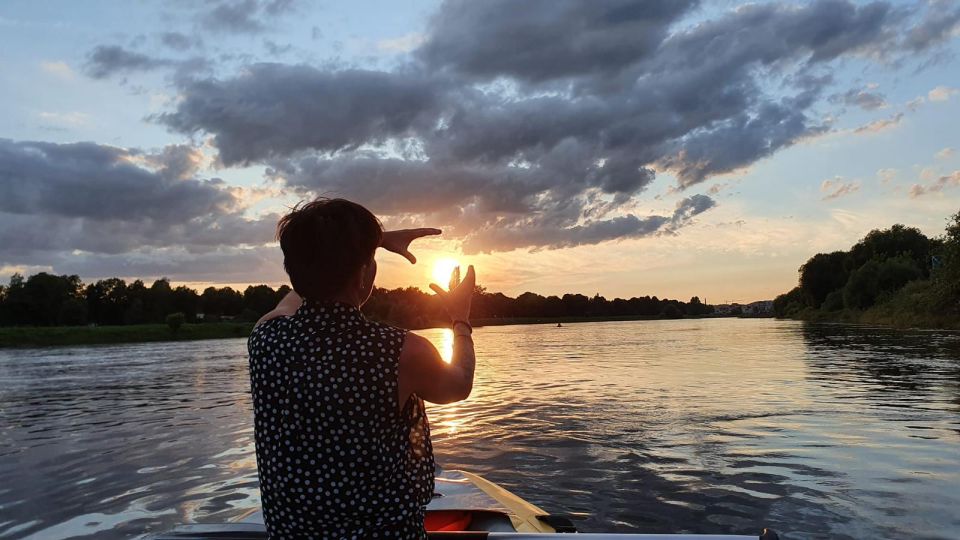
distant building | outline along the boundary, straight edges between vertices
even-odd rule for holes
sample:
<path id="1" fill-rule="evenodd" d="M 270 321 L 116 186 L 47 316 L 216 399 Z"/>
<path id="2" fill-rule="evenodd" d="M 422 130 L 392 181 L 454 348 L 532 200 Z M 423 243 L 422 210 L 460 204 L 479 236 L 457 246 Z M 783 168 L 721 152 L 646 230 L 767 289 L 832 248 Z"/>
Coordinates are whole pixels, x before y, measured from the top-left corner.
<path id="1" fill-rule="evenodd" d="M 715 315 L 721 316 L 767 317 L 773 315 L 773 300 L 763 300 L 746 304 L 732 303 L 715 305 Z"/>

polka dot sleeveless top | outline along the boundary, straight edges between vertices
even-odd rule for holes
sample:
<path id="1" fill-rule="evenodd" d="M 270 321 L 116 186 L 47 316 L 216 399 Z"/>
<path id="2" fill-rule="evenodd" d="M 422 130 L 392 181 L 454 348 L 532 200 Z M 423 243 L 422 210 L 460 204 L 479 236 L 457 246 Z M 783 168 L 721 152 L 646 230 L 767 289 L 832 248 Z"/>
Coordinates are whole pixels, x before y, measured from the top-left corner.
<path id="1" fill-rule="evenodd" d="M 367 320 L 357 308 L 344 304 L 306 301 L 292 317 L 280 317 L 257 325 L 248 341 L 256 450 L 265 525 L 271 539 L 306 538 L 426 538 L 423 526 L 424 508 L 433 495 L 434 459 L 423 401 L 414 394 L 400 411 L 398 407 L 398 366 L 406 331 Z"/>

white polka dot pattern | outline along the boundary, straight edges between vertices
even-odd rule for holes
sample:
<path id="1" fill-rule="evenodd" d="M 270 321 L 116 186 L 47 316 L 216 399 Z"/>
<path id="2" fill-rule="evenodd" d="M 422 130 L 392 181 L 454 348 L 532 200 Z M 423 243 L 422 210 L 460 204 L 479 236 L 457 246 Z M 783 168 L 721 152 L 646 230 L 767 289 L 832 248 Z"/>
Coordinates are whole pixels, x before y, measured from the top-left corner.
<path id="1" fill-rule="evenodd" d="M 433 493 L 434 461 L 428 423 L 422 399 L 414 395 L 398 412 L 397 392 L 399 359 L 406 331 L 367 320 L 356 307 L 343 304 L 306 301 L 293 316 L 277 318 L 257 325 L 249 339 L 251 389 L 254 404 L 256 453 L 265 523 L 271 539 L 304 538 L 424 538 L 423 512 Z"/>

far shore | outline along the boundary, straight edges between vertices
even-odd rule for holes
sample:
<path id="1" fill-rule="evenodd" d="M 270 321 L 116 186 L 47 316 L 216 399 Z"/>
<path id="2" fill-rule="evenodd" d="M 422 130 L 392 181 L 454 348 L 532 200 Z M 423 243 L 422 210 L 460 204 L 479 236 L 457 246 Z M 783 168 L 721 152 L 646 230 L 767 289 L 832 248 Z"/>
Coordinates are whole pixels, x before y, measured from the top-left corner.
<path id="1" fill-rule="evenodd" d="M 236 322 L 220 322 L 216 323 L 184 324 L 176 332 L 163 324 L 126 325 L 122 326 L 71 326 L 49 327 L 0 327 L 0 348 L 56 347 L 67 346 L 138 343 L 236 338 L 248 337 L 254 323 Z M 646 316 L 607 316 L 603 317 L 531 317 L 485 318 L 475 319 L 473 323 L 475 327 L 540 324 L 567 324 L 589 322 L 636 321 L 647 320 L 667 320 L 662 318 Z M 438 325 L 426 325 L 411 330 L 419 330 L 441 327 Z M 701 317 L 686 317 L 687 319 L 702 318 L 719 318 L 715 316 Z"/>
<path id="2" fill-rule="evenodd" d="M 115 344 L 235 338 L 248 336 L 253 327 L 253 323 L 233 322 L 221 322 L 217 323 L 185 324 L 174 332 L 166 324 L 153 324 L 114 326 L 70 326 L 48 327 L 0 327 L 0 348 L 15 348 Z"/>

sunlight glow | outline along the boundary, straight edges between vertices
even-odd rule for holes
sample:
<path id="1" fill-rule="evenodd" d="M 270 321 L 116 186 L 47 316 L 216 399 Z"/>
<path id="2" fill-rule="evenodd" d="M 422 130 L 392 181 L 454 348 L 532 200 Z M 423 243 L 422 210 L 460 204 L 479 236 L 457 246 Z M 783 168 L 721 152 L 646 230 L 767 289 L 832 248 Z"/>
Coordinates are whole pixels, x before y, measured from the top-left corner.
<path id="1" fill-rule="evenodd" d="M 434 264 L 431 280 L 435 283 L 446 289 L 448 285 L 451 275 L 454 269 L 459 266 L 459 262 L 454 259 L 448 258 L 440 258 Z"/>

